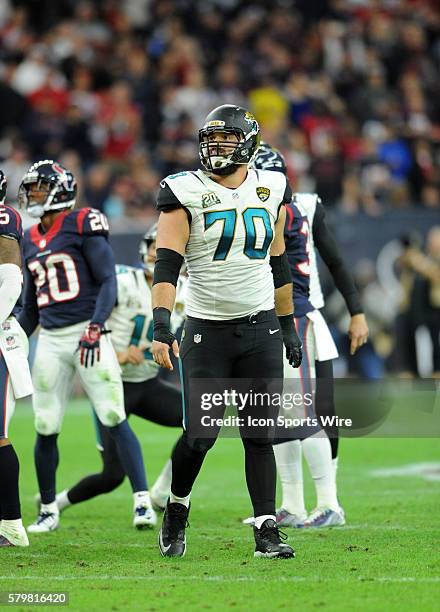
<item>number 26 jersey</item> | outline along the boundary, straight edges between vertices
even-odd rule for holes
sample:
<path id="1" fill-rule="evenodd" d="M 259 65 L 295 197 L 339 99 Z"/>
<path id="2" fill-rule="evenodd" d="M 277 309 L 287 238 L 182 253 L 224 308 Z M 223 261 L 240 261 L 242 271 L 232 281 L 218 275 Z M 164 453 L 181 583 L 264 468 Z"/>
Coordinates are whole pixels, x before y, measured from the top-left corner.
<path id="1" fill-rule="evenodd" d="M 34 283 L 40 323 L 43 328 L 50 329 L 60 328 L 88 320 L 92 317 L 100 287 L 94 270 L 101 262 L 90 262 L 85 254 L 85 244 L 96 237 L 107 240 L 109 227 L 106 217 L 98 211 L 90 208 L 63 212 L 58 215 L 53 225 L 46 233 L 42 233 L 40 224 L 36 224 L 25 232 L 23 244 L 23 253 L 27 272 L 25 281 Z"/>
<path id="2" fill-rule="evenodd" d="M 245 181 L 236 189 L 225 188 L 199 170 L 194 172 L 183 172 L 166 177 L 161 183 L 157 204 L 159 210 L 165 212 L 181 207 L 186 210 L 190 224 L 190 235 L 185 254 L 189 279 L 186 298 L 186 314 L 194 317 L 215 320 L 224 320 L 242 317 L 264 310 L 274 309 L 274 285 L 269 259 L 269 253 L 275 232 L 275 226 L 281 206 L 291 200 L 291 189 L 284 175 L 273 171 L 249 170 Z"/>

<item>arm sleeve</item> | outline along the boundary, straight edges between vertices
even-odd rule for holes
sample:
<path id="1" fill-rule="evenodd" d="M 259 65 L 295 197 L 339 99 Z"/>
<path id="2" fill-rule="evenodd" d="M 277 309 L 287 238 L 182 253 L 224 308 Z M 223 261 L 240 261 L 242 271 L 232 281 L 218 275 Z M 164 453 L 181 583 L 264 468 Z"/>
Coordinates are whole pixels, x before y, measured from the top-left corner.
<path id="1" fill-rule="evenodd" d="M 318 202 L 315 213 L 312 230 L 314 243 L 325 264 L 326 264 L 332 276 L 336 286 L 342 295 L 346 303 L 348 309 L 351 316 L 362 313 L 363 311 L 360 301 L 359 294 L 355 286 L 353 279 L 344 262 L 333 234 L 328 227 L 325 220 L 325 210 L 322 204 Z"/>
<path id="2" fill-rule="evenodd" d="M 96 302 L 95 310 L 91 320 L 92 323 L 103 325 L 110 315 L 117 298 L 117 286 L 114 256 L 112 249 L 105 237 L 99 236 L 88 237 L 84 242 L 82 249 L 83 253 L 92 273 L 94 279 L 100 287 Z"/>
<path id="3" fill-rule="evenodd" d="M 18 317 L 18 321 L 28 337 L 32 335 L 39 323 L 39 312 L 35 286 L 32 274 L 26 266 L 24 276 L 24 288 L 22 302 L 22 308 Z"/>

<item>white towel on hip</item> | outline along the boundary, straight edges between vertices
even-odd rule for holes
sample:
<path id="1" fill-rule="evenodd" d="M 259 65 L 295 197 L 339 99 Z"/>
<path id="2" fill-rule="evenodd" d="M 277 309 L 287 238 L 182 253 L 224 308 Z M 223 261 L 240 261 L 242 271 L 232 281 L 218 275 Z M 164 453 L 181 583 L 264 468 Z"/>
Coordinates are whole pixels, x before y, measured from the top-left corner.
<path id="1" fill-rule="evenodd" d="M 325 320 L 320 311 L 316 310 L 313 310 L 306 315 L 312 322 L 315 341 L 316 361 L 325 361 L 337 358 L 338 356 L 338 351 L 332 336 Z"/>
<path id="2" fill-rule="evenodd" d="M 0 349 L 5 360 L 13 390 L 16 399 L 33 394 L 33 385 L 28 360 L 28 340 L 26 334 L 19 324 L 15 317 L 11 316 L 0 325 Z"/>

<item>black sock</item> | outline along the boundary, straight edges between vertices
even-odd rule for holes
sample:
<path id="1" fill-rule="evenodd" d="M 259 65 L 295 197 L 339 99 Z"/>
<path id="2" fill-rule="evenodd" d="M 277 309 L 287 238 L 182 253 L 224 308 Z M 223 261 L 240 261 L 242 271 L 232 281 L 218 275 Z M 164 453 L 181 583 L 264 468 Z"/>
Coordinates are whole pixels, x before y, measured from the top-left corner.
<path id="1" fill-rule="evenodd" d="M 21 514 L 19 494 L 19 463 L 17 455 L 12 445 L 8 444 L 0 447 L 0 503 L 1 519 L 8 520 L 15 520 L 21 518 Z"/>
<path id="2" fill-rule="evenodd" d="M 58 434 L 54 434 L 46 436 L 37 433 L 37 437 L 34 452 L 35 463 L 41 499 L 41 503 L 46 504 L 54 502 L 56 497 L 56 470 L 58 465 L 59 457 L 57 445 L 57 440 Z"/>
<path id="3" fill-rule="evenodd" d="M 125 477 L 125 473 L 120 463 L 116 447 L 107 430 L 103 437 L 104 450 L 101 452 L 103 463 L 103 468 L 101 472 L 89 475 L 85 477 L 70 489 L 67 494 L 69 500 L 72 504 L 76 504 L 92 498 L 98 495 L 111 492 L 121 484 Z"/>
<path id="4" fill-rule="evenodd" d="M 332 458 L 333 459 L 337 458 L 338 454 L 339 437 L 335 436 L 335 432 L 331 432 L 334 437 L 329 437 L 330 442 L 331 446 Z"/>
<path id="5" fill-rule="evenodd" d="M 246 480 L 254 511 L 254 516 L 271 515 L 275 515 L 276 468 L 275 459 L 271 443 L 261 440 L 247 438 L 243 438 L 243 443 L 245 451 L 245 466 Z"/>

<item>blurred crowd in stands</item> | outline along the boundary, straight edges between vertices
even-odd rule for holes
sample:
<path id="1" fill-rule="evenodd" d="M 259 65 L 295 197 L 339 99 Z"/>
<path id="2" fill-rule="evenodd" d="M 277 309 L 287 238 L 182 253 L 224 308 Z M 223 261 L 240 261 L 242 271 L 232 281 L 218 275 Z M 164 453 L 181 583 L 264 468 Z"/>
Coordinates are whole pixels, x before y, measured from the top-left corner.
<path id="1" fill-rule="evenodd" d="M 297 191 L 318 191 L 327 206 L 340 208 L 350 214 L 360 210 L 370 215 L 380 215 L 384 210 L 412 206 L 440 208 L 440 11 L 437 0 L 273 0 L 269 1 L 217 0 L 18 0 L 0 0 L 0 161 L 10 183 L 10 199 L 14 199 L 21 176 L 34 159 L 58 158 L 78 176 L 82 203 L 104 210 L 116 230 L 135 228 L 154 214 L 154 197 L 161 176 L 198 165 L 198 131 L 207 112 L 220 103 L 234 103 L 250 106 L 259 120 L 265 140 L 278 146 L 286 158 L 292 183 Z"/>

